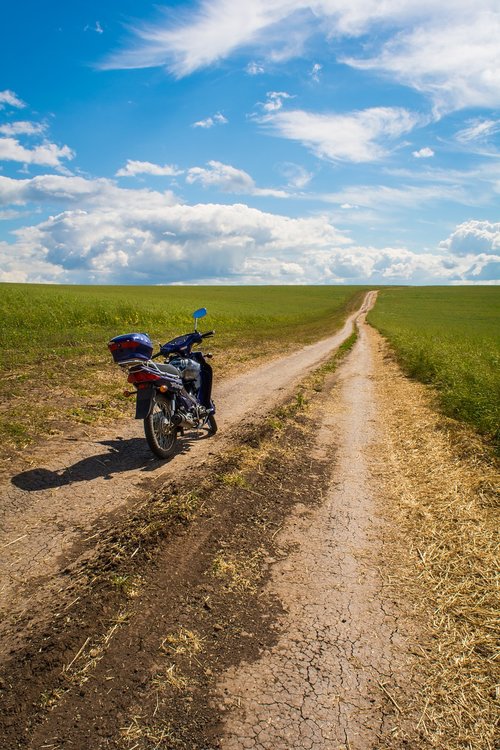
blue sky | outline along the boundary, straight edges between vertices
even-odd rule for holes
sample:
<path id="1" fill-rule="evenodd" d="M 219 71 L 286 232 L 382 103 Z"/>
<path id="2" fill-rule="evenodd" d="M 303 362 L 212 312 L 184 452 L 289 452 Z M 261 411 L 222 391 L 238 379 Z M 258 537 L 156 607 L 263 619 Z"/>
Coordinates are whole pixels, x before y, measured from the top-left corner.
<path id="1" fill-rule="evenodd" d="M 166 4 L 135 0 L 10 3 L 3 3 L 0 42 L 0 281 L 80 283 L 493 283 L 500 278 L 500 10 L 497 0 L 442 0 L 438 7 L 429 0 L 273 0 L 174 2 Z"/>

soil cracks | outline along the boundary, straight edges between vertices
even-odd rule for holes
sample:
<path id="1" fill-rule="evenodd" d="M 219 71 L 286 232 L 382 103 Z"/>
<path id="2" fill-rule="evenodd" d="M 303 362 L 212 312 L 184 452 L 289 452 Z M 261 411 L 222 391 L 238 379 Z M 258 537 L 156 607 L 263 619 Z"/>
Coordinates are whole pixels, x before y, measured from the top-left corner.
<path id="1" fill-rule="evenodd" d="M 394 722 L 401 698 L 410 686 L 409 624 L 385 580 L 380 567 L 384 556 L 384 522 L 377 508 L 378 481 L 371 469 L 370 454 L 380 439 L 380 418 L 373 386 L 374 362 L 372 345 L 365 325 L 361 325 L 358 343 L 342 369 L 335 394 L 322 405 L 315 456 L 335 458 L 330 464 L 330 484 L 322 504 L 312 513 L 299 506 L 279 538 L 279 542 L 296 550 L 274 568 L 269 588 L 287 609 L 282 622 L 283 633 L 275 647 L 255 664 L 239 665 L 230 670 L 219 688 L 229 707 L 222 747 L 228 750 L 255 748 L 270 750 L 345 748 L 353 750 L 381 747 L 383 742 L 401 732 L 400 722 Z"/>

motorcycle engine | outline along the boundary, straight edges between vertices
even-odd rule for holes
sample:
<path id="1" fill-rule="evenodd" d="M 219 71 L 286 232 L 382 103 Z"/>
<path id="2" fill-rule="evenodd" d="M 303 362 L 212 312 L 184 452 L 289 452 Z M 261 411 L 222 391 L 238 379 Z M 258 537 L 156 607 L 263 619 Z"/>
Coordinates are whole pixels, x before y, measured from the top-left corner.
<path id="1" fill-rule="evenodd" d="M 186 386 L 189 384 L 193 386 L 198 390 L 201 385 L 201 365 L 196 361 L 190 358 L 174 357 L 168 362 L 178 369 Z"/>

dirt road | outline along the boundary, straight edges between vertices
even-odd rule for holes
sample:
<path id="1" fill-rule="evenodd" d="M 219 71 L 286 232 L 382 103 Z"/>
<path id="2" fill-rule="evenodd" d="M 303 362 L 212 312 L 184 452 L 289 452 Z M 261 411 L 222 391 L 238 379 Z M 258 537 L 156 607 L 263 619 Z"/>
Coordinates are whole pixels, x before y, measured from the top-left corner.
<path id="1" fill-rule="evenodd" d="M 97 467 L 89 444 L 89 457 L 81 459 L 92 475 L 64 473 L 59 486 L 20 495 L 27 504 L 18 517 L 35 517 L 26 499 L 37 495 L 38 511 L 60 491 L 59 510 L 67 504 L 75 487 L 81 487 L 82 512 L 68 511 L 59 534 L 89 535 L 89 541 L 64 549 L 64 560 L 52 554 L 47 571 L 74 560 L 61 574 L 33 581 L 42 590 L 38 614 L 16 642 L 13 620 L 2 625 L 10 639 L 0 676 L 3 715 L 0 719 L 0 746 L 14 750 L 234 750 L 253 748 L 257 750 L 492 750 L 494 746 L 495 605 L 492 564 L 495 546 L 491 465 L 476 451 L 470 459 L 433 408 L 426 388 L 403 377 L 381 337 L 365 323 L 360 313 L 358 342 L 340 365 L 309 374 L 313 363 L 321 362 L 342 336 L 303 351 L 300 362 L 291 357 L 242 376 L 237 395 L 221 387 L 218 402 L 231 406 L 239 425 L 225 424 L 225 437 L 195 443 L 167 466 L 143 457 L 131 469 L 130 452 L 110 456 L 110 480 Z M 105 520 L 95 515 L 100 492 L 128 487 L 127 498 L 114 499 L 119 512 Z M 257 379 L 269 389 L 269 400 L 248 410 Z M 192 482 L 179 480 L 179 471 L 191 460 L 196 470 Z M 11 597 L 29 594 L 28 585 L 10 586 Z M 283 406 L 270 417 L 265 411 L 279 400 Z M 16 478 L 18 491 L 31 474 Z M 143 480 L 145 468 L 152 469 L 153 480 Z M 50 466 L 61 466 L 61 452 Z"/>
<path id="2" fill-rule="evenodd" d="M 324 402 L 314 456 L 330 460 L 330 482 L 323 502 L 312 512 L 299 505 L 278 539 L 278 544 L 295 551 L 274 566 L 268 592 L 281 600 L 287 613 L 282 622 L 283 631 L 276 645 L 256 663 L 239 665 L 227 673 L 219 688 L 231 707 L 224 725 L 223 750 L 246 748 L 324 750 L 377 748 L 390 737 L 395 725 L 399 734 L 402 728 L 394 723 L 394 704 L 387 700 L 387 695 L 400 704 L 411 683 L 410 624 L 382 573 L 386 532 L 378 505 L 381 487 L 373 465 L 373 449 L 381 442 L 381 415 L 374 391 L 374 348 L 361 316 L 359 341 L 339 375 L 335 397 Z"/>

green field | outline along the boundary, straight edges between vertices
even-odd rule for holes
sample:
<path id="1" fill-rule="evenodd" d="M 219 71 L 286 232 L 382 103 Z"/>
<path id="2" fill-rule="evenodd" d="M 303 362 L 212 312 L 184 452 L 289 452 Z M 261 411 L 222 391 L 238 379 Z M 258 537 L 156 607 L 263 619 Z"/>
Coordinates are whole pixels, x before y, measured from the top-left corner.
<path id="1" fill-rule="evenodd" d="M 201 330 L 215 328 L 217 334 L 210 342 L 216 376 L 223 376 L 251 363 L 324 337 L 338 328 L 348 312 L 360 304 L 363 288 L 338 286 L 258 287 L 119 287 L 0 284 L 0 343 L 2 355 L 0 365 L 0 437 L 5 448 L 26 446 L 35 436 L 63 429 L 68 419 L 84 422 L 106 419 L 132 409 L 121 394 L 125 381 L 122 373 L 112 362 L 106 344 L 111 337 L 131 331 L 146 331 L 156 344 L 192 329 L 191 311 L 205 305 L 210 315 L 201 322 Z"/>
<path id="2" fill-rule="evenodd" d="M 378 300 L 368 319 L 392 344 L 404 369 L 410 375 L 437 388 L 441 407 L 446 414 L 469 423 L 500 446 L 500 289 L 493 287 L 446 287 L 386 288 L 379 292 Z"/>

